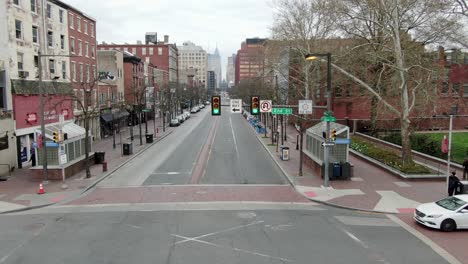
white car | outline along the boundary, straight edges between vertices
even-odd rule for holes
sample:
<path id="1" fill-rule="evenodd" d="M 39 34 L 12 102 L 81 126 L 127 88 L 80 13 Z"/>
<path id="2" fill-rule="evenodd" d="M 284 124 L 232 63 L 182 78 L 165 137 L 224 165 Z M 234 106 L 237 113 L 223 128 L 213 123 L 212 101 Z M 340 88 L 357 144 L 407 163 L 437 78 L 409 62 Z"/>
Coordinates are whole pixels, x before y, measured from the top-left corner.
<path id="1" fill-rule="evenodd" d="M 190 112 L 192 113 L 196 113 L 200 110 L 196 107 L 195 107 L 193 108 L 192 108 Z"/>
<path id="2" fill-rule="evenodd" d="M 414 215 L 414 219 L 419 223 L 432 228 L 440 229 L 443 231 L 452 231 L 456 229 L 468 229 L 468 194 L 462 194 L 442 199 L 436 202 L 422 204 L 416 208 Z"/>
<path id="3" fill-rule="evenodd" d="M 182 114 L 184 115 L 186 120 L 190 118 L 191 116 L 189 112 L 187 111 L 186 111 Z"/>

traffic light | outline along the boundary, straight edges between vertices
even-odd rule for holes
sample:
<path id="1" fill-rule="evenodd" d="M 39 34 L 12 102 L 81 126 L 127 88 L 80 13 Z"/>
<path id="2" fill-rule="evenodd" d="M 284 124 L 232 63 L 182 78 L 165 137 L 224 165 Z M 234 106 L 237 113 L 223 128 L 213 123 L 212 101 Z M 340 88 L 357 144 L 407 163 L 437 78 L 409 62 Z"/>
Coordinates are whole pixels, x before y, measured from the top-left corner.
<path id="1" fill-rule="evenodd" d="M 211 110 L 212 115 L 217 116 L 221 115 L 221 100 L 220 96 L 212 96 L 212 101 L 211 106 L 212 112 Z"/>
<path id="2" fill-rule="evenodd" d="M 330 137 L 332 141 L 335 141 L 336 137 L 336 129 L 332 129 L 331 132 L 331 133 Z"/>
<path id="3" fill-rule="evenodd" d="M 60 141 L 60 135 L 58 131 L 54 131 L 56 132 L 53 132 L 53 140 L 55 143 L 59 143 Z"/>
<path id="4" fill-rule="evenodd" d="M 260 112 L 260 103 L 259 103 L 260 101 L 258 96 L 252 96 L 251 99 L 251 114 L 254 115 L 258 115 Z"/>

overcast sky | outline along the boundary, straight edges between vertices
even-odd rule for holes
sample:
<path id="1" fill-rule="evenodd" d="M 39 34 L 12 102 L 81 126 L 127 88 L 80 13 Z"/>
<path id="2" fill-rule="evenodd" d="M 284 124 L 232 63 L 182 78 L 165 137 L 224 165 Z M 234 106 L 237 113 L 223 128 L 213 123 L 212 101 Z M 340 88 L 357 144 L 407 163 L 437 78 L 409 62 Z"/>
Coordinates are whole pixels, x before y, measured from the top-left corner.
<path id="1" fill-rule="evenodd" d="M 170 43 L 181 45 L 184 41 L 189 40 L 202 47 L 212 54 L 217 44 L 222 57 L 223 77 L 225 79 L 225 70 L 228 56 L 237 52 L 242 41 L 250 37 L 268 37 L 270 33 L 269 29 L 272 23 L 272 15 L 271 0 L 142 0 L 122 0 L 102 1 L 62 0 L 79 9 L 97 20 L 97 38 L 100 44 L 102 41 L 120 43 L 126 42 L 135 44 L 137 40 L 144 41 L 145 32 L 157 32 L 160 40 L 166 35 L 170 35 Z"/>

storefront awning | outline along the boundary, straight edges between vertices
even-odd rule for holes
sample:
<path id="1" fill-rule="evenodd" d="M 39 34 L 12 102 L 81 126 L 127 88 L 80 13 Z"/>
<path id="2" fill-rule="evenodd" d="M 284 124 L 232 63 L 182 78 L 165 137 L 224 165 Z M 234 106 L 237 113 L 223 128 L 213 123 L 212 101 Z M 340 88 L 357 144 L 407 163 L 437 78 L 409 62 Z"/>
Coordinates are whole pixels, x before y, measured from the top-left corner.
<path id="1" fill-rule="evenodd" d="M 126 111 L 121 111 L 113 114 L 111 113 L 106 113 L 101 115 L 101 118 L 106 122 L 112 122 L 114 120 L 118 120 L 125 117 L 129 116 L 129 113 Z"/>

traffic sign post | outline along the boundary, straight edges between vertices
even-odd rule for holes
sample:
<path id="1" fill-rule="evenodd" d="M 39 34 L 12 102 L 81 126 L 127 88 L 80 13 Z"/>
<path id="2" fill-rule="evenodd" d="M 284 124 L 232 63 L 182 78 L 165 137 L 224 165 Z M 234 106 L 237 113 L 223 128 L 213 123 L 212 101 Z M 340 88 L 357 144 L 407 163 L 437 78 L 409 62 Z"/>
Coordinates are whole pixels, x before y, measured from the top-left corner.
<path id="1" fill-rule="evenodd" d="M 272 112 L 272 100 L 260 100 L 260 112 L 263 113 L 268 113 Z"/>
<path id="2" fill-rule="evenodd" d="M 312 100 L 299 100 L 298 111 L 299 109 L 299 114 L 312 114 L 313 112 L 313 107 Z"/>
<path id="3" fill-rule="evenodd" d="M 230 101 L 230 105 L 231 113 L 241 113 L 242 107 L 242 99 L 231 99 Z"/>
<path id="4" fill-rule="evenodd" d="M 293 109 L 291 108 L 272 108 L 272 114 L 275 115 L 291 115 L 293 113 Z"/>

